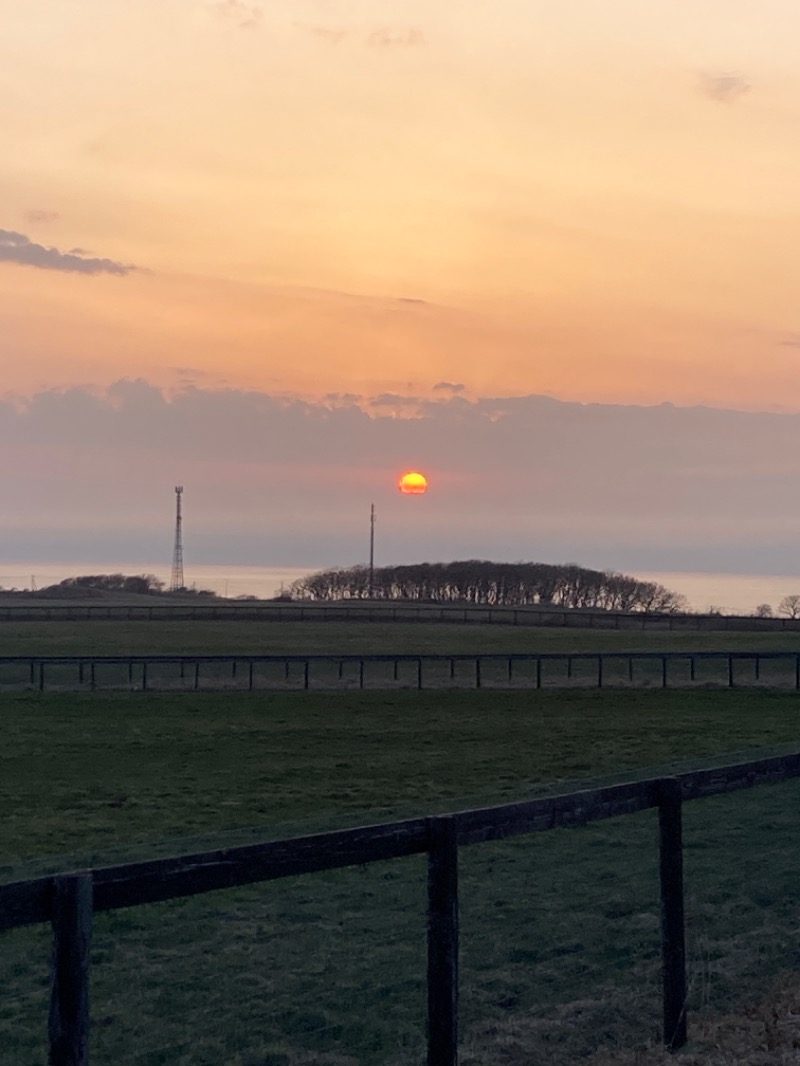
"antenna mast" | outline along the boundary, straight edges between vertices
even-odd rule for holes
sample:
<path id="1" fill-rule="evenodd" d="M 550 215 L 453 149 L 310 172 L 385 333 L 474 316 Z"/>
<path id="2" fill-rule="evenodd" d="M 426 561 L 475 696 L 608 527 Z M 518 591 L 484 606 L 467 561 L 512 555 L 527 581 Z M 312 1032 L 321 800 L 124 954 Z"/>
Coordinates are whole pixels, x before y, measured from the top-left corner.
<path id="1" fill-rule="evenodd" d="M 175 486 L 176 502 L 176 519 L 172 571 L 169 591 L 174 592 L 181 591 L 185 588 L 183 563 L 182 528 L 182 512 L 181 499 L 183 491 L 183 486 Z"/>
<path id="2" fill-rule="evenodd" d="M 374 594 L 374 545 L 375 523 L 375 506 L 373 502 L 370 511 L 370 530 L 369 553 L 368 590 L 368 598 L 372 598 Z"/>

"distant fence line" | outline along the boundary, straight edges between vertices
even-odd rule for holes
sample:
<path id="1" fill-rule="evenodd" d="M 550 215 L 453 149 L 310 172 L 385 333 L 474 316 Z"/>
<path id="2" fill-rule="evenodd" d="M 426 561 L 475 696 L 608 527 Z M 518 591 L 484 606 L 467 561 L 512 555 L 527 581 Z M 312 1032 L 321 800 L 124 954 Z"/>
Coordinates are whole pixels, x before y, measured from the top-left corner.
<path id="1" fill-rule="evenodd" d="M 800 751 L 785 755 L 505 805 L 206 852 L 38 878 L 0 885 L 0 931 L 47 922 L 53 926 L 53 965 L 49 1020 L 50 1066 L 84 1066 L 88 1063 L 90 954 L 93 913 L 168 900 L 287 877 L 428 853 L 427 970 L 427 1016 L 428 1066 L 456 1066 L 458 1042 L 458 847 L 627 815 L 653 808 L 658 810 L 662 980 L 662 1031 L 664 1044 L 674 1051 L 687 1040 L 687 997 L 682 826 L 682 803 L 800 777 Z"/>
<path id="2" fill-rule="evenodd" d="M 72 604 L 0 605 L 0 621 L 213 621 L 415 623 L 487 624 L 623 630 L 713 631 L 800 631 L 800 618 L 626 612 L 534 606 L 520 607 L 391 603 L 377 604 L 348 601 L 344 603 L 228 603 L 127 605 Z"/>
<path id="3" fill-rule="evenodd" d="M 206 690 L 375 690 L 397 687 L 422 689 L 505 688 L 548 689 L 577 688 L 610 688 L 765 687 L 800 690 L 800 652 L 776 651 L 738 651 L 674 652 L 638 651 L 634 652 L 390 654 L 165 655 L 59 656 L 0 656 L 0 689 L 134 689 L 143 691 Z"/>

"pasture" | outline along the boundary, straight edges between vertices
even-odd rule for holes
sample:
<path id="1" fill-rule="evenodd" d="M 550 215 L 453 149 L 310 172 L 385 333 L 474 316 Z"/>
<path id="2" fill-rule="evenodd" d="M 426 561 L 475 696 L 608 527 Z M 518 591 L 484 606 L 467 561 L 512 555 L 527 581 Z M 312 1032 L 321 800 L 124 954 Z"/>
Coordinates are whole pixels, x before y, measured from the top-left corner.
<path id="1" fill-rule="evenodd" d="M 358 622 L 263 622 L 226 620 L 142 621 L 97 620 L 72 622 L 50 621 L 0 621 L 0 655 L 260 654 L 419 654 L 535 652 L 547 653 L 637 651 L 800 651 L 800 631 L 757 632 L 709 630 L 651 631 L 537 627 L 515 627 L 489 624 Z"/>
<path id="2" fill-rule="evenodd" d="M 617 779 L 645 767 L 687 765 L 758 748 L 800 744 L 800 704 L 794 694 L 743 692 L 573 692 L 351 693 L 6 696 L 1 706 L 3 745 L 0 751 L 0 877 L 5 880 L 43 872 L 509 800 L 570 788 L 578 780 Z M 424 1015 L 424 864 L 411 858 L 99 916 L 93 950 L 93 1062 L 135 1066 L 284 1066 L 419 1063 Z M 658 1028 L 658 913 L 654 819 L 637 815 L 591 827 L 467 849 L 462 860 L 464 1062 L 568 1062 L 599 1044 L 640 1043 Z M 725 1005 L 799 961 L 790 928 L 797 923 L 796 863 L 784 841 L 797 833 L 799 786 L 788 784 L 690 805 L 686 812 L 687 876 L 694 1003 Z M 0 957 L 0 987 L 13 990 L 0 1003 L 0 1045 L 10 1066 L 43 1061 L 47 987 L 48 931 L 34 928 L 4 935 Z M 80 649 L 85 652 L 89 625 L 69 628 Z M 418 651 L 430 647 L 430 627 L 415 627 Z M 329 641 L 349 639 L 337 626 L 320 626 Z M 207 622 L 183 641 L 210 639 Z M 495 632 L 497 638 L 530 638 L 531 633 Z M 601 634 L 547 632 L 574 640 Z M 150 625 L 133 624 L 133 631 L 155 634 Z M 251 642 L 266 637 L 250 625 Z"/>

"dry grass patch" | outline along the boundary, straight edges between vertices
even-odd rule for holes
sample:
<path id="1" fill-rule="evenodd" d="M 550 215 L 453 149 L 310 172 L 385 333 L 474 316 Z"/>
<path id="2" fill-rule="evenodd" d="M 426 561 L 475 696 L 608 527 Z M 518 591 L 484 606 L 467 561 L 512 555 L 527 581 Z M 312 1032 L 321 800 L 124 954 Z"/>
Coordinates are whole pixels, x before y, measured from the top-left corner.
<path id="1" fill-rule="evenodd" d="M 625 1048 L 606 1048 L 587 1056 L 579 1052 L 571 1036 L 576 1027 L 591 1025 L 599 1034 L 607 1029 L 609 1004 L 593 999 L 565 1005 L 547 1016 L 519 1015 L 500 1020 L 491 1025 L 475 1027 L 466 1034 L 460 1060 L 463 1066 L 551 1066 L 581 1061 L 586 1066 L 796 1066 L 800 1061 L 800 974 L 786 974 L 777 980 L 768 994 L 759 1003 L 742 1006 L 737 1013 L 707 1013 L 689 1016 L 690 1041 L 680 1052 L 670 1053 L 657 1043 L 644 1043 Z M 620 1013 L 621 1003 L 615 1002 L 611 1010 L 615 1015 Z M 630 1013 L 635 1014 L 637 1004 L 629 1003 Z"/>
<path id="2" fill-rule="evenodd" d="M 626 1050 L 599 1052 L 587 1060 L 586 1066 L 796 1066 L 800 1061 L 800 974 L 786 974 L 776 981 L 769 994 L 757 1004 L 744 1005 L 736 1014 L 715 1013 L 689 1018 L 689 1041 L 685 1048 L 672 1055 L 660 1047 L 641 1046 Z"/>

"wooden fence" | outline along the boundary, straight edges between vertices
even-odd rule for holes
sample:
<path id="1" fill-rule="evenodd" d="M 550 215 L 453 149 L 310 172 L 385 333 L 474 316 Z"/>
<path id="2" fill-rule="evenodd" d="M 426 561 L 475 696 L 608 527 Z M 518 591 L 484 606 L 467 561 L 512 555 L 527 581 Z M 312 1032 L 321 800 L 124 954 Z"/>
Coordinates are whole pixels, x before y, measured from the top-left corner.
<path id="1" fill-rule="evenodd" d="M 645 631 L 752 631 L 761 632 L 800 631 L 800 618 L 630 612 L 534 605 L 517 608 L 485 605 L 443 605 L 401 602 L 367 603 L 352 600 L 335 603 L 298 602 L 292 603 L 252 602 L 124 604 L 68 603 L 0 604 L 0 621 L 209 621 L 415 623 L 494 624 L 510 626 L 580 628 Z"/>
<path id="2" fill-rule="evenodd" d="M 682 826 L 682 806 L 685 802 L 800 777 L 800 751 L 791 754 L 518 803 L 252 845 L 45 877 L 0 886 L 0 931 L 49 921 L 53 935 L 53 968 L 49 1022 L 50 1066 L 84 1066 L 88 1061 L 90 944 L 93 913 L 200 894 L 273 879 L 428 853 L 427 968 L 427 1016 L 428 1066 L 456 1066 L 458 1041 L 458 847 L 657 809 L 659 827 L 663 1042 L 673 1050 L 685 1044 L 687 1031 Z"/>
<path id="3" fill-rule="evenodd" d="M 425 688 L 518 688 L 627 687 L 756 686 L 800 690 L 800 652 L 776 651 L 643 652 L 386 654 L 178 655 L 46 656 L 0 656 L 0 687 L 67 690 L 123 688 L 141 690 L 263 690 L 292 688 L 325 690 L 403 687 Z"/>

